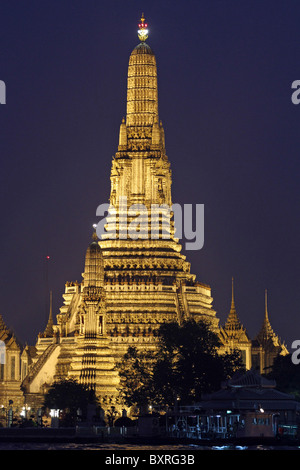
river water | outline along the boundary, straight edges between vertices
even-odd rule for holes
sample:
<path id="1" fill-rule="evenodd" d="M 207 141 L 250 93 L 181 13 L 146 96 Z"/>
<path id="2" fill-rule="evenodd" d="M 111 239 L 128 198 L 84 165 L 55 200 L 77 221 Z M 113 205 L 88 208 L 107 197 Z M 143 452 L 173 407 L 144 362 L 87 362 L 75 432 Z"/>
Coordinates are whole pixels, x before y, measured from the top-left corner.
<path id="1" fill-rule="evenodd" d="M 252 446 L 216 445 L 209 446 L 201 445 L 143 445 L 127 444 L 99 443 L 75 443 L 69 442 L 65 443 L 37 442 L 11 442 L 3 443 L 0 443 L 0 451 L 6 450 L 10 451 L 23 450 L 38 450 L 43 451 L 47 450 L 60 451 L 64 450 L 75 451 L 93 451 L 101 451 L 111 453 L 119 453 L 124 454 L 124 451 L 129 454 L 134 452 L 155 453 L 164 453 L 168 452 L 173 453 L 188 453 L 186 452 L 196 453 L 209 450 L 216 451 L 232 451 L 273 450 L 275 451 L 300 450 L 300 446 L 282 446 L 278 445 L 274 446 L 256 445 Z"/>

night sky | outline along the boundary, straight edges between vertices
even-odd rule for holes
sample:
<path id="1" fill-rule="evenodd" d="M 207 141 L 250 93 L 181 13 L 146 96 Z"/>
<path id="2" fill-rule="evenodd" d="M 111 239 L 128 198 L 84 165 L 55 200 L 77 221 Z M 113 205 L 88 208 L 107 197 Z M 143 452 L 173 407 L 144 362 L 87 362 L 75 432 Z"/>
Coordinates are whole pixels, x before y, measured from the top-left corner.
<path id="1" fill-rule="evenodd" d="M 185 252 L 198 281 L 210 284 L 217 314 L 223 325 L 230 310 L 232 275 L 235 279 L 235 299 L 238 316 L 252 339 L 258 333 L 264 318 L 264 291 L 268 288 L 268 308 L 271 325 L 290 350 L 292 341 L 300 338 L 299 212 L 300 194 L 299 186 L 300 108 L 291 102 L 292 82 L 300 78 L 300 1 L 238 0 L 137 1 L 63 0 L 1 1 L 0 10 L 1 28 L 0 77 L 6 84 L 8 104 L 1 106 L 1 186 L 1 267 L 0 312 L 6 323 L 23 343 L 34 344 L 38 333 L 45 328 L 49 306 L 49 288 L 53 291 L 54 314 L 59 313 L 65 281 L 81 281 L 86 249 L 91 239 L 93 223 L 97 222 L 96 207 L 109 200 L 111 159 L 117 149 L 120 122 L 126 111 L 127 66 L 130 53 L 139 42 L 136 32 L 141 13 L 145 14 L 150 30 L 148 42 L 155 53 L 158 65 L 159 113 L 165 129 L 167 154 L 171 163 L 173 179 L 173 202 L 184 204 L 205 204 L 205 242 L 202 250 Z"/>

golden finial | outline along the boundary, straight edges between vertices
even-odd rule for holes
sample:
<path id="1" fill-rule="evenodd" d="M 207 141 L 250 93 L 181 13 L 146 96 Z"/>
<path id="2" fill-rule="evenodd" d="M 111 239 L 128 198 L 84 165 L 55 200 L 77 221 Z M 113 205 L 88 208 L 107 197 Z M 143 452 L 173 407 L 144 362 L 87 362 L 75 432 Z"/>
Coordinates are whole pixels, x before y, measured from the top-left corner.
<path id="1" fill-rule="evenodd" d="M 96 232 L 97 224 L 93 224 L 94 231 L 92 235 L 92 238 L 94 241 L 98 241 L 98 237 Z"/>
<path id="2" fill-rule="evenodd" d="M 147 23 L 145 23 L 144 13 L 142 13 L 142 17 L 141 17 L 139 25 L 138 36 L 141 42 L 145 42 L 148 37 L 148 32 L 149 32 L 147 28 L 148 27 Z"/>

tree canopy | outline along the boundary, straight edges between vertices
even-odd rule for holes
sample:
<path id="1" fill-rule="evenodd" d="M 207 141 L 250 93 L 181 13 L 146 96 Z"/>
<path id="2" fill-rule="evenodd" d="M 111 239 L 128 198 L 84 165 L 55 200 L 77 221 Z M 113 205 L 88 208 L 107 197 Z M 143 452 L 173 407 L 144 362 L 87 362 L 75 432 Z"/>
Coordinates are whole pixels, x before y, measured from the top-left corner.
<path id="1" fill-rule="evenodd" d="M 296 400 L 300 400 L 300 365 L 292 362 L 291 354 L 283 356 L 279 354 L 275 359 L 273 364 L 272 369 L 266 376 L 267 378 L 272 379 L 276 381 L 276 388 L 281 391 L 285 393 L 289 393 L 295 396 Z"/>
<path id="2" fill-rule="evenodd" d="M 158 340 L 158 348 L 154 351 L 139 351 L 131 346 L 118 366 L 121 383 L 121 395 L 128 406 L 137 405 L 141 406 L 148 403 L 173 406 L 179 399 L 182 403 L 190 403 L 200 400 L 202 395 L 217 390 L 220 386 L 222 381 L 231 377 L 236 370 L 243 369 L 241 357 L 237 351 L 220 355 L 218 352 L 220 344 L 218 335 L 212 331 L 206 322 L 189 320 L 180 325 L 176 322 L 163 324 L 159 329 Z"/>
<path id="3" fill-rule="evenodd" d="M 96 404 L 96 400 L 94 392 L 82 384 L 79 384 L 76 380 L 69 378 L 71 379 L 64 379 L 54 382 L 45 396 L 44 401 L 44 407 L 50 409 L 58 409 L 63 410 L 73 417 L 75 417 L 78 409 L 79 409 L 84 413 L 86 410 L 88 404 Z"/>
<path id="4" fill-rule="evenodd" d="M 129 406 L 133 406 L 137 404 L 140 406 L 146 405 L 153 394 L 153 354 L 143 351 L 138 352 L 136 348 L 132 347 L 129 347 L 127 352 L 118 365 L 121 387 L 120 391 L 125 404 Z"/>

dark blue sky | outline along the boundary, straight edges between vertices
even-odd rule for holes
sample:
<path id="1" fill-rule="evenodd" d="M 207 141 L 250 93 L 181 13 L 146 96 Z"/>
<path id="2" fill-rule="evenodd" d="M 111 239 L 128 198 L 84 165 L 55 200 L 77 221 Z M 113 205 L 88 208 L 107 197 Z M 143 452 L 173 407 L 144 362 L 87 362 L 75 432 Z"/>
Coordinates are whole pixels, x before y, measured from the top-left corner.
<path id="1" fill-rule="evenodd" d="M 140 14 L 144 11 L 150 30 L 149 44 L 155 52 L 158 64 L 159 110 L 166 134 L 167 154 L 171 162 L 173 175 L 173 203 L 205 204 L 205 242 L 203 250 L 186 253 L 198 280 L 211 285 L 214 305 L 223 324 L 228 314 L 231 297 L 231 276 L 235 277 L 235 296 L 238 315 L 252 338 L 258 333 L 264 317 L 264 291 L 268 288 L 269 316 L 274 330 L 290 347 L 292 340 L 300 338 L 299 211 L 299 138 L 300 107 L 291 103 L 291 83 L 300 78 L 300 5 L 298 1 L 238 0 L 137 1 L 55 0 L 31 1 L 11 0 L 0 4 L 1 29 L 0 79 L 5 81 L 7 89 L 7 104 L 1 107 L 1 173 L 1 265 L 0 312 L 6 322 L 23 342 L 34 344 L 37 334 L 45 328 L 48 305 L 45 277 L 45 258 L 49 253 L 49 286 L 53 291 L 54 313 L 58 313 L 66 281 L 81 280 L 86 249 L 90 241 L 97 206 L 109 199 L 111 158 L 117 149 L 119 126 L 126 109 L 126 87 L 128 57 L 138 41 L 136 33 Z"/>

